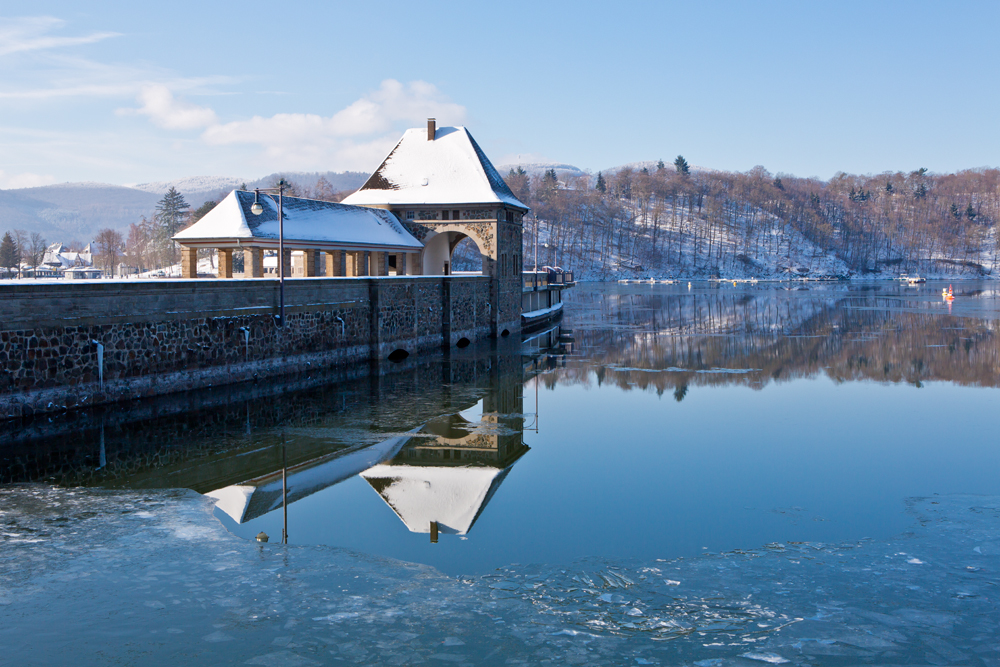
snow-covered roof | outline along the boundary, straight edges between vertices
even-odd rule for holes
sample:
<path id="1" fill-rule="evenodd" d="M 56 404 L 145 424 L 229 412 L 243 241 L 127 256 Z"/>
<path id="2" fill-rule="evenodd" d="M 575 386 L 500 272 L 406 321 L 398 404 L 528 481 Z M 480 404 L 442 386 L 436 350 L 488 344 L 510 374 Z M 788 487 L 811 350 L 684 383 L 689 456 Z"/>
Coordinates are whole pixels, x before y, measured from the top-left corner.
<path id="1" fill-rule="evenodd" d="M 382 464 L 372 467 L 361 474 L 401 519 L 409 530 L 416 533 L 430 533 L 430 523 L 436 520 L 440 533 L 466 535 L 512 467 L 502 469 L 486 466 L 462 467 L 389 465 Z"/>
<path id="2" fill-rule="evenodd" d="M 423 246 L 399 222 L 393 214 L 384 210 L 285 196 L 283 200 L 284 239 L 286 248 L 312 247 L 377 248 L 404 250 L 420 250 Z M 259 201 L 264 211 L 256 216 L 250 211 L 256 196 L 253 192 L 235 190 L 196 223 L 172 237 L 183 244 L 236 243 L 276 246 L 279 235 L 276 202 L 266 195 L 261 195 Z"/>
<path id="3" fill-rule="evenodd" d="M 395 455 L 409 441 L 410 435 L 394 437 L 371 446 L 334 453 L 293 467 L 288 469 L 286 483 L 288 503 L 293 503 L 351 477 Z M 271 475 L 215 490 L 204 494 L 217 500 L 216 506 L 238 523 L 243 523 L 263 515 L 282 506 L 282 479 L 279 471 Z"/>
<path id="4" fill-rule="evenodd" d="M 426 128 L 409 129 L 379 167 L 358 191 L 344 199 L 344 203 L 361 205 L 382 204 L 397 205 L 416 204 L 449 205 L 462 204 L 505 204 L 526 210 L 530 208 L 518 200 L 465 127 L 442 127 L 436 129 L 433 140 L 428 141 Z"/>

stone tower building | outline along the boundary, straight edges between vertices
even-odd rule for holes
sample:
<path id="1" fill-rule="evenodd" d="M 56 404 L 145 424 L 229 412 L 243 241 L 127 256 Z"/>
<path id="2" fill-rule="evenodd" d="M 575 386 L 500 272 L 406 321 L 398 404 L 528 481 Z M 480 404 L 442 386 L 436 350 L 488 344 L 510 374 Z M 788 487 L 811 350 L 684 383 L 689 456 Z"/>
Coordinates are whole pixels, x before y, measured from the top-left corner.
<path id="1" fill-rule="evenodd" d="M 459 242 L 468 237 L 476 244 L 483 257 L 482 273 L 491 278 L 491 325 L 494 335 L 517 332 L 521 324 L 522 219 L 529 208 L 517 199 L 465 127 L 436 127 L 435 119 L 428 119 L 427 128 L 409 129 L 361 189 L 343 200 L 344 204 L 386 209 L 394 213 L 412 235 L 425 245 L 412 266 L 396 267 L 411 275 L 446 275 L 450 273 L 452 254 Z M 405 261 L 415 255 L 400 255 L 395 261 Z"/>

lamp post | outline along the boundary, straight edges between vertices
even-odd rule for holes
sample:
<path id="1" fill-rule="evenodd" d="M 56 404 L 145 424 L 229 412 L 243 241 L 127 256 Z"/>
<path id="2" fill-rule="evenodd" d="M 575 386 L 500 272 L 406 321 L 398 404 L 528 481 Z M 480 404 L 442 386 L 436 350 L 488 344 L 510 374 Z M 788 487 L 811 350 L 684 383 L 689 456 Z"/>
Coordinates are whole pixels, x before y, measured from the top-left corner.
<path id="1" fill-rule="evenodd" d="M 287 184 L 284 179 L 280 179 L 276 188 L 255 188 L 255 199 L 250 211 L 257 216 L 262 214 L 263 208 L 259 202 L 259 197 L 262 192 L 270 197 L 275 202 L 272 192 L 277 192 L 277 213 L 279 229 L 279 252 L 278 261 L 279 287 L 279 326 L 284 327 L 284 258 L 283 235 L 283 191 Z"/>

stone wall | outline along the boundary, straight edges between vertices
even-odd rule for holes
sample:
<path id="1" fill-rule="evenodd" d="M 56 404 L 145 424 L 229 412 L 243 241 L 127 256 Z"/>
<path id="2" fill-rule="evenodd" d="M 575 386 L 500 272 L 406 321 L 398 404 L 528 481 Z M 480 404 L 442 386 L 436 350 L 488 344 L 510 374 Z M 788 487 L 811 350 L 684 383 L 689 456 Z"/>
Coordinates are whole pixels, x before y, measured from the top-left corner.
<path id="1" fill-rule="evenodd" d="M 8 283 L 0 286 L 0 416 L 9 417 L 199 388 L 355 362 L 386 359 L 395 349 L 413 353 L 486 337 L 490 332 L 490 279 L 482 276 L 416 276 L 385 278 L 306 278 L 285 280 L 285 327 L 278 323 L 279 286 L 276 280 L 204 280 L 96 281 L 92 283 Z"/>

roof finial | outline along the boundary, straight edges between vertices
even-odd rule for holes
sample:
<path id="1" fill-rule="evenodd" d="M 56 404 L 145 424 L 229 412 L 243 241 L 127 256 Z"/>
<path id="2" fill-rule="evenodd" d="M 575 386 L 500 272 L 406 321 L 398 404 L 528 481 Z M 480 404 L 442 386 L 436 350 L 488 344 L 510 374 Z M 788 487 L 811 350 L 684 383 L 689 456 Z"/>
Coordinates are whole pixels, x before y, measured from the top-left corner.
<path id="1" fill-rule="evenodd" d="M 428 118 L 427 123 L 427 138 L 429 142 L 435 140 L 436 130 L 436 118 Z"/>

